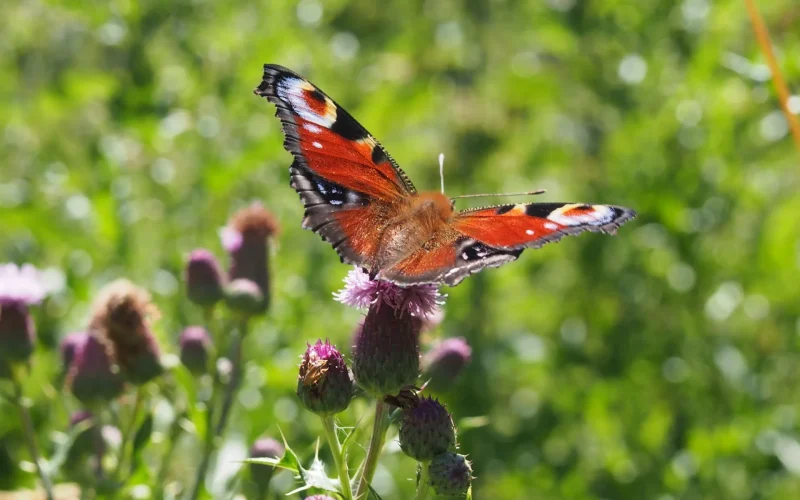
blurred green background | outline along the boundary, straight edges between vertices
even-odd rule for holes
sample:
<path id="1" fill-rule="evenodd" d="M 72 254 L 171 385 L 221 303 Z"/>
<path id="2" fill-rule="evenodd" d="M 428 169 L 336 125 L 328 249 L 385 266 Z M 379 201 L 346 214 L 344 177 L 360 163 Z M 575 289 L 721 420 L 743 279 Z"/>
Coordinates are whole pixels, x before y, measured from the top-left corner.
<path id="1" fill-rule="evenodd" d="M 628 205 L 640 214 L 614 237 L 588 234 L 526 253 L 515 263 L 474 276 L 447 292 L 446 317 L 433 337 L 465 336 L 473 346 L 473 362 L 455 387 L 441 396 L 457 419 L 488 416 L 485 427 L 461 426 L 460 445 L 474 462 L 476 499 L 783 499 L 800 497 L 800 221 L 799 161 L 740 0 L 629 1 L 531 0 L 260 1 L 10 1 L 0 20 L 0 261 L 32 262 L 64 286 L 37 313 L 40 343 L 31 380 L 36 424 L 43 440 L 67 425 L 67 410 L 76 404 L 59 393 L 56 344 L 65 333 L 85 328 L 90 301 L 101 285 L 123 275 L 150 289 L 164 315 L 157 328 L 164 351 L 175 352 L 179 329 L 201 319 L 183 295 L 182 268 L 188 251 L 203 246 L 224 257 L 217 233 L 235 209 L 262 199 L 284 226 L 272 261 L 274 301 L 270 316 L 257 322 L 247 345 L 247 374 L 217 472 L 235 469 L 254 438 L 284 431 L 292 446 L 308 455 L 322 427 L 295 400 L 296 365 L 307 341 L 326 336 L 345 348 L 360 313 L 332 301 L 348 269 L 319 237 L 300 228 L 302 205 L 288 183 L 289 163 L 273 106 L 252 94 L 265 62 L 279 63 L 305 75 L 345 107 L 383 143 L 420 189 L 438 190 L 437 155 L 443 151 L 448 195 L 546 188 L 542 201 L 580 201 Z M 795 0 L 760 2 L 787 80 L 800 83 L 800 11 Z M 26 457 L 16 419 L 0 418 L 0 490 L 31 485 L 35 478 L 16 467 Z M 412 497 L 415 464 L 391 444 L 376 476 L 376 489 L 388 500 Z M 173 477 L 189 476 L 197 457 L 195 440 L 187 436 L 173 462 Z M 367 404 L 359 400 L 342 420 L 353 424 Z M 276 478 L 287 492 L 291 476 Z M 789 103 L 800 113 L 800 96 Z"/>

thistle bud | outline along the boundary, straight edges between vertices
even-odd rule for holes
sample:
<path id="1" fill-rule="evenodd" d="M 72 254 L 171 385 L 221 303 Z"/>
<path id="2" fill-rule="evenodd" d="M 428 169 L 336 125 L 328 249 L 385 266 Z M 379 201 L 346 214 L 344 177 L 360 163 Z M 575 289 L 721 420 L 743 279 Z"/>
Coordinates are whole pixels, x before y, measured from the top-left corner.
<path id="1" fill-rule="evenodd" d="M 113 359 L 106 347 L 97 337 L 90 335 L 81 349 L 77 352 L 69 370 L 67 378 L 67 385 L 72 393 L 87 406 L 94 404 L 107 402 L 112 400 L 122 393 L 124 386 L 124 380 L 114 365 Z"/>
<path id="2" fill-rule="evenodd" d="M 385 395 L 398 393 L 403 387 L 414 385 L 419 375 L 420 367 L 418 339 L 421 323 L 419 318 L 406 314 L 402 314 L 386 304 L 379 302 L 371 306 L 360 330 L 356 332 L 355 344 L 353 348 L 353 373 L 357 384 L 373 397 L 381 398 Z"/>
<path id="3" fill-rule="evenodd" d="M 161 374 L 163 370 L 160 360 L 160 350 L 150 328 L 150 319 L 158 315 L 158 311 L 151 302 L 149 293 L 143 289 L 126 280 L 117 280 L 104 288 L 95 303 L 91 323 L 91 329 L 97 332 L 111 349 L 115 360 L 127 380 L 137 385 L 144 384 Z"/>
<path id="4" fill-rule="evenodd" d="M 0 360 L 9 363 L 26 361 L 34 351 L 35 333 L 34 324 L 29 312 L 27 305 L 21 302 L 11 302 L 0 305 Z"/>
<path id="5" fill-rule="evenodd" d="M 430 483 L 437 495 L 449 498 L 465 498 L 471 486 L 472 474 L 472 468 L 465 456 L 450 452 L 446 452 L 434 457 L 428 466 Z"/>
<path id="6" fill-rule="evenodd" d="M 212 306 L 223 298 L 223 279 L 217 259 L 210 251 L 203 249 L 197 249 L 192 252 L 188 261 L 185 273 L 186 286 L 188 298 L 197 305 L 204 307 Z"/>
<path id="7" fill-rule="evenodd" d="M 270 300 L 270 277 L 268 264 L 269 254 L 269 239 L 277 233 L 278 225 L 271 213 L 257 202 L 250 206 L 235 213 L 225 228 L 221 232 L 223 245 L 230 254 L 231 264 L 228 275 L 231 280 L 246 279 L 255 283 L 261 292 L 262 300 L 258 313 L 262 313 L 267 310 Z"/>
<path id="8" fill-rule="evenodd" d="M 260 438 L 252 446 L 250 452 L 250 458 L 278 458 L 282 457 L 285 451 L 284 446 L 276 440 L 271 438 Z M 266 492 L 275 469 L 274 467 L 263 464 L 250 464 L 250 473 L 251 479 L 257 486 L 260 492 Z"/>
<path id="9" fill-rule="evenodd" d="M 429 461 L 435 456 L 448 451 L 455 451 L 456 439 L 455 427 L 451 416 L 439 401 L 429 398 L 420 398 L 417 404 L 404 410 L 399 435 L 399 440 L 401 448 L 405 454 L 421 462 Z"/>
<path id="10" fill-rule="evenodd" d="M 209 352 L 212 346 L 210 338 L 206 329 L 199 326 L 190 326 L 185 329 L 181 335 L 179 342 L 180 344 L 180 358 L 182 363 L 193 374 L 197 376 L 206 373 L 208 368 Z"/>
<path id="11" fill-rule="evenodd" d="M 76 332 L 67 335 L 62 341 L 60 345 L 60 349 L 62 360 L 63 373 L 67 372 L 80 351 L 83 347 L 88 339 L 89 335 L 84 332 Z"/>
<path id="12" fill-rule="evenodd" d="M 263 312 L 264 296 L 261 290 L 257 284 L 250 280 L 241 278 L 232 281 L 225 287 L 225 297 L 226 303 L 230 309 L 236 312 L 247 315 L 255 315 Z"/>
<path id="13" fill-rule="evenodd" d="M 423 359 L 423 366 L 424 378 L 430 380 L 428 387 L 434 391 L 443 391 L 451 388 L 471 359 L 471 348 L 463 337 L 446 339 L 428 353 Z"/>
<path id="14" fill-rule="evenodd" d="M 297 394 L 305 408 L 321 416 L 333 415 L 342 411 L 348 407 L 353 394 L 353 380 L 340 352 L 327 341 L 318 340 L 316 344 L 308 346 L 300 366 L 297 387 Z"/>

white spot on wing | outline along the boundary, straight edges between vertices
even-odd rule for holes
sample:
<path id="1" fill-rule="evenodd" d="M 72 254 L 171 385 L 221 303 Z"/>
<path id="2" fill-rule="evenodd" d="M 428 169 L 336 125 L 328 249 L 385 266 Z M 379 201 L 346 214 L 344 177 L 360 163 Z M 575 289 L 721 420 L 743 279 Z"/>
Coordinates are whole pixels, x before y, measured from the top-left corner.
<path id="1" fill-rule="evenodd" d="M 328 202 L 333 205 L 338 206 L 343 204 L 343 200 L 336 199 L 332 199 Z"/>
<path id="2" fill-rule="evenodd" d="M 312 144 L 313 146 L 319 149 L 322 149 L 322 144 L 316 141 L 312 142 Z"/>
<path id="3" fill-rule="evenodd" d="M 322 130 L 323 129 L 318 126 L 311 123 L 304 123 L 303 126 L 304 129 L 312 133 L 319 134 Z"/>
<path id="4" fill-rule="evenodd" d="M 288 77 L 280 81 L 278 85 L 278 93 L 279 97 L 290 104 L 294 112 L 307 121 L 321 127 L 330 128 L 336 120 L 336 109 L 332 102 L 326 98 L 326 107 L 324 115 L 321 115 L 310 108 L 306 101 L 304 90 L 312 90 L 314 87 L 309 83 L 301 79 Z"/>
<path id="5" fill-rule="evenodd" d="M 547 218 L 559 224 L 566 226 L 578 226 L 582 225 L 601 226 L 612 221 L 614 217 L 614 211 L 610 207 L 601 205 L 594 205 L 591 212 L 575 215 L 566 215 L 566 213 L 580 205 L 570 204 L 555 210 L 549 214 Z"/>
<path id="6" fill-rule="evenodd" d="M 535 234 L 536 233 L 532 230 L 529 229 L 525 231 L 527 235 L 531 235 L 531 236 Z"/>
<path id="7" fill-rule="evenodd" d="M 549 230 L 554 230 L 558 229 L 558 225 L 551 222 L 548 222 L 544 224 L 544 227 Z"/>

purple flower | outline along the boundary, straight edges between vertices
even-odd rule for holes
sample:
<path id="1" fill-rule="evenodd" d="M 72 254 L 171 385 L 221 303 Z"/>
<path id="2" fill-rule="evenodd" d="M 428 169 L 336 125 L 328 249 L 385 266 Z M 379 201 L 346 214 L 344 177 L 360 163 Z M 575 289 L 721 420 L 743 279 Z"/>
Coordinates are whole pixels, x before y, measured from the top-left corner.
<path id="1" fill-rule="evenodd" d="M 316 344 L 308 345 L 300 366 L 296 392 L 305 408 L 321 416 L 333 415 L 342 411 L 348 407 L 353 395 L 353 380 L 340 352 L 327 341 L 318 340 Z"/>
<path id="2" fill-rule="evenodd" d="M 203 249 L 196 249 L 190 255 L 185 272 L 185 276 L 188 298 L 193 302 L 204 307 L 208 307 L 213 305 L 223 298 L 223 280 L 222 273 L 216 258 L 210 251 Z"/>
<path id="3" fill-rule="evenodd" d="M 424 377 L 430 379 L 429 387 L 437 392 L 449 389 L 470 361 L 472 349 L 463 337 L 447 338 L 423 357 L 423 367 Z"/>
<path id="4" fill-rule="evenodd" d="M 90 335 L 83 347 L 77 354 L 71 365 L 67 378 L 67 385 L 71 391 L 80 401 L 89 406 L 94 404 L 107 402 L 114 399 L 122 393 L 124 386 L 124 380 L 115 367 L 112 355 L 103 343 L 94 336 Z"/>
<path id="5" fill-rule="evenodd" d="M 11 302 L 0 305 L 0 364 L 26 361 L 34 351 L 35 333 L 34 324 L 26 304 L 22 302 Z"/>
<path id="6" fill-rule="evenodd" d="M 284 446 L 279 442 L 273 438 L 265 437 L 257 440 L 252 446 L 250 450 L 250 458 L 279 458 L 283 456 L 285 452 Z M 251 478 L 262 493 L 266 492 L 269 486 L 270 480 L 276 468 L 263 464 L 250 464 L 250 472 Z"/>
<path id="7" fill-rule="evenodd" d="M 60 350 L 62 358 L 62 364 L 64 372 L 67 372 L 72 363 L 86 343 L 89 335 L 84 332 L 75 332 L 67 335 L 62 341 L 60 345 Z"/>
<path id="8" fill-rule="evenodd" d="M 438 286 L 431 284 L 415 285 L 403 287 L 390 282 L 378 279 L 371 280 L 367 272 L 356 266 L 344 279 L 345 285 L 343 289 L 333 295 L 336 300 L 349 306 L 359 308 L 367 308 L 374 304 L 384 303 L 400 313 L 407 312 L 416 317 L 425 317 L 436 314 L 446 297 L 438 292 Z"/>
<path id="9" fill-rule="evenodd" d="M 263 296 L 263 301 L 260 312 L 265 312 L 269 305 L 269 289 L 270 279 L 268 254 L 269 250 L 269 239 L 278 232 L 278 225 L 273 215 L 257 202 L 250 206 L 240 210 L 235 213 L 226 227 L 221 230 L 220 234 L 223 246 L 229 252 L 231 259 L 229 274 L 229 280 L 247 279 L 257 284 Z"/>
<path id="10" fill-rule="evenodd" d="M 207 372 L 209 355 L 212 345 L 210 337 L 206 329 L 199 326 L 190 326 L 185 329 L 180 338 L 180 357 L 181 361 L 189 370 L 193 375 L 201 375 Z"/>
<path id="11" fill-rule="evenodd" d="M 0 266 L 0 306 L 12 303 L 20 303 L 26 306 L 36 304 L 42 301 L 48 292 L 40 273 L 35 267 L 29 264 L 24 264 L 21 268 L 14 264 L 5 264 Z"/>

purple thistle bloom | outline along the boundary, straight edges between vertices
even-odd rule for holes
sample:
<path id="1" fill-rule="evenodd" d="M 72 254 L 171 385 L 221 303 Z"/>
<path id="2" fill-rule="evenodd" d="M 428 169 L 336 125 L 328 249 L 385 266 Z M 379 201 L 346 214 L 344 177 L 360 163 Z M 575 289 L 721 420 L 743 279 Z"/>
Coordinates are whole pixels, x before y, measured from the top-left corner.
<path id="1" fill-rule="evenodd" d="M 88 340 L 89 335 L 84 332 L 75 332 L 67 335 L 62 341 L 60 345 L 60 350 L 62 358 L 63 369 L 66 373 L 75 359 Z"/>
<path id="2" fill-rule="evenodd" d="M 87 405 L 106 402 L 114 399 L 122 393 L 124 386 L 124 380 L 114 365 L 114 361 L 105 345 L 94 336 L 90 335 L 83 347 L 78 353 L 71 366 L 67 378 L 67 385 L 73 394 L 82 402 Z"/>
<path id="3" fill-rule="evenodd" d="M 193 375 L 201 375 L 206 373 L 208 366 L 209 352 L 213 346 L 209 334 L 205 328 L 198 326 L 190 326 L 185 329 L 181 335 L 179 342 L 180 346 L 180 357 L 181 361 L 189 370 Z"/>
<path id="4" fill-rule="evenodd" d="M 423 367 L 424 377 L 430 379 L 429 388 L 441 391 L 450 388 L 470 361 L 472 350 L 464 337 L 447 338 L 423 357 Z"/>
<path id="5" fill-rule="evenodd" d="M 203 249 L 196 249 L 190 254 L 185 273 L 185 277 L 188 297 L 191 301 L 201 306 L 206 307 L 213 305 L 223 298 L 223 276 L 216 258 L 210 251 Z"/>
<path id="6" fill-rule="evenodd" d="M 438 286 L 433 284 L 426 284 L 403 287 L 390 282 L 378 279 L 371 280 L 367 272 L 356 266 L 344 279 L 345 285 L 343 289 L 333 295 L 336 300 L 349 306 L 359 308 L 367 308 L 379 302 L 385 303 L 397 311 L 407 312 L 416 317 L 425 317 L 436 314 L 446 297 L 438 291 Z"/>
<path id="7" fill-rule="evenodd" d="M 321 494 L 317 494 L 319 495 L 315 495 L 307 497 L 306 498 L 305 500 L 335 500 L 335 499 L 327 495 Z"/>
<path id="8" fill-rule="evenodd" d="M 40 303 L 45 297 L 48 291 L 38 270 L 33 266 L 29 264 L 25 264 L 20 267 L 14 264 L 5 264 L 0 266 L 0 306 L 12 303 L 20 303 L 27 306 Z"/>
<path id="9" fill-rule="evenodd" d="M 353 395 L 353 380 L 340 352 L 327 341 L 318 340 L 316 344 L 308 345 L 300 366 L 296 392 L 302 403 L 308 410 L 322 416 L 332 415 L 340 412 L 348 407 Z"/>
<path id="10" fill-rule="evenodd" d="M 283 456 L 285 452 L 284 446 L 279 442 L 272 438 L 265 437 L 257 440 L 252 446 L 250 450 L 250 458 L 279 458 Z M 276 468 L 263 464 L 250 464 L 250 472 L 251 478 L 256 484 L 259 489 L 264 492 L 268 489 L 271 478 Z"/>

